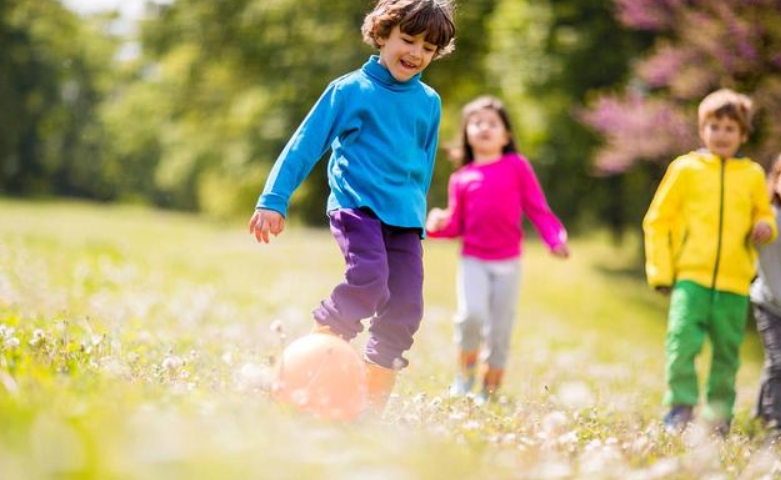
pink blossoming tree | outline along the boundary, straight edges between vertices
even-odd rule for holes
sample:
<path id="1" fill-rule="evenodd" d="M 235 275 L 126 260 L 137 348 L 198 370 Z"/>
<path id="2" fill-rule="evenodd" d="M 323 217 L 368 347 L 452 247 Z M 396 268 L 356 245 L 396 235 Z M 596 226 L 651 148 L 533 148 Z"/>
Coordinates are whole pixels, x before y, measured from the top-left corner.
<path id="1" fill-rule="evenodd" d="M 729 87 L 751 96 L 755 106 L 754 132 L 745 152 L 766 165 L 781 151 L 781 21 L 781 2 L 776 0 L 614 0 L 618 20 L 630 28 L 652 31 L 657 35 L 655 43 L 648 54 L 640 59 L 633 68 L 634 78 L 621 92 L 600 96 L 593 101 L 582 117 L 587 124 L 603 135 L 605 143 L 595 156 L 596 169 L 603 174 L 622 173 L 641 160 L 665 164 L 678 155 L 699 146 L 696 121 L 696 106 L 702 98 L 715 89 Z"/>

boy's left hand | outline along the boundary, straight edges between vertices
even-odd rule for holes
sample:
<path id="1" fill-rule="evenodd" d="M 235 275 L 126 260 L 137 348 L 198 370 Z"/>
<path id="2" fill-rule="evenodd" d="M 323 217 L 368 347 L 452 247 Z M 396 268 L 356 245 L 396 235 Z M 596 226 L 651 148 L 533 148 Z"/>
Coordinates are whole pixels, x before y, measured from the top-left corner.
<path id="1" fill-rule="evenodd" d="M 768 222 L 764 221 L 759 221 L 754 227 L 752 231 L 750 236 L 750 240 L 755 244 L 762 244 L 768 242 L 772 236 L 772 228 Z"/>

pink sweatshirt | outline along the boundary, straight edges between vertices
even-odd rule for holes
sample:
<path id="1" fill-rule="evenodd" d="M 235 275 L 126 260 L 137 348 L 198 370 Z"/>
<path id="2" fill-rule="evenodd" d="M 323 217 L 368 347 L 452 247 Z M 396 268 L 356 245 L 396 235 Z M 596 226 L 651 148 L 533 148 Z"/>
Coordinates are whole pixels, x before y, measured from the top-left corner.
<path id="1" fill-rule="evenodd" d="M 459 169 L 450 176 L 448 209 L 451 213 L 449 220 L 440 231 L 426 233 L 433 238 L 446 238 L 463 237 L 462 255 L 485 260 L 502 260 L 520 256 L 523 236 L 522 223 L 525 213 L 542 238 L 551 249 L 567 241 L 567 233 L 561 222 L 550 209 L 540 185 L 529 162 L 517 153 L 508 153 L 495 162 L 487 164 L 469 164 Z"/>

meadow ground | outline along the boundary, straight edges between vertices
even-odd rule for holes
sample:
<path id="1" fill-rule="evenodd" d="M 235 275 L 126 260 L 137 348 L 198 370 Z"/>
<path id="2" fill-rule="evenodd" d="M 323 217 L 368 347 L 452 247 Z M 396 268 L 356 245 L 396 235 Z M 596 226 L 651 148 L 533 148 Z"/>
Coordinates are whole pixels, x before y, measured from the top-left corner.
<path id="1" fill-rule="evenodd" d="M 448 398 L 447 388 L 453 374 L 452 316 L 457 243 L 425 241 L 426 311 L 423 324 L 384 416 L 345 424 L 316 420 L 276 404 L 267 398 L 271 368 L 283 345 L 311 329 L 310 310 L 342 277 L 342 259 L 327 231 L 292 227 L 269 245 L 256 245 L 243 224 L 214 223 L 197 217 L 132 207 L 60 202 L 24 202 L 0 200 L 0 479 L 355 479 L 778 478 L 781 474 L 780 450 L 750 418 L 763 353 L 752 331 L 742 351 L 743 363 L 738 380 L 738 414 L 732 433 L 723 441 L 696 425 L 681 436 L 668 435 L 661 429 L 665 299 L 650 291 L 632 267 L 639 249 L 635 239 L 618 248 L 600 234 L 572 241 L 573 257 L 564 263 L 548 255 L 532 233 L 526 247 L 523 284 L 506 387 L 498 401 L 478 408 L 470 400 Z M 283 333 L 269 328 L 278 319 Z M 706 353 L 698 366 L 707 368 Z"/>

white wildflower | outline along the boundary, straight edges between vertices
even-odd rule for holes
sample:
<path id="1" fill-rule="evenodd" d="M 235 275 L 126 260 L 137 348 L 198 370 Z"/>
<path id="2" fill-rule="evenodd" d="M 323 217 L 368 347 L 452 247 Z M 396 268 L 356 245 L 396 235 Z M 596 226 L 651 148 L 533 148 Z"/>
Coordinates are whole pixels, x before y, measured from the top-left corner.
<path id="1" fill-rule="evenodd" d="M 162 366 L 164 370 L 170 371 L 175 370 L 180 368 L 184 365 L 184 361 L 179 357 L 172 355 L 167 355 L 162 362 Z"/>
<path id="2" fill-rule="evenodd" d="M 558 398 L 563 405 L 564 406 L 573 409 L 577 409 L 586 408 L 594 404 L 594 396 L 591 390 L 587 384 L 581 381 L 573 381 L 562 384 L 558 390 Z"/>
<path id="3" fill-rule="evenodd" d="M 543 418 L 541 426 L 544 433 L 549 434 L 554 434 L 562 430 L 566 426 L 568 422 L 568 418 L 563 412 L 556 410 L 548 414 Z"/>
<path id="4" fill-rule="evenodd" d="M 27 342 L 30 346 L 34 347 L 46 341 L 46 335 L 44 331 L 40 329 L 36 329 L 33 331 L 32 338 Z"/>
<path id="5" fill-rule="evenodd" d="M 224 353 L 221 357 L 221 359 L 226 365 L 231 366 L 233 363 L 233 357 L 232 352 L 229 351 Z"/>
<path id="6" fill-rule="evenodd" d="M 265 388 L 272 383 L 271 374 L 269 368 L 252 363 L 246 363 L 241 368 L 239 372 L 237 381 L 240 387 L 247 388 Z"/>
<path id="7" fill-rule="evenodd" d="M 15 335 L 16 330 L 14 327 L 10 327 L 2 324 L 0 324 L 0 338 L 6 339 L 11 337 Z"/>
<path id="8" fill-rule="evenodd" d="M 275 333 L 280 334 L 284 333 L 284 330 L 282 321 L 278 319 L 275 319 L 270 325 L 270 330 Z"/>

